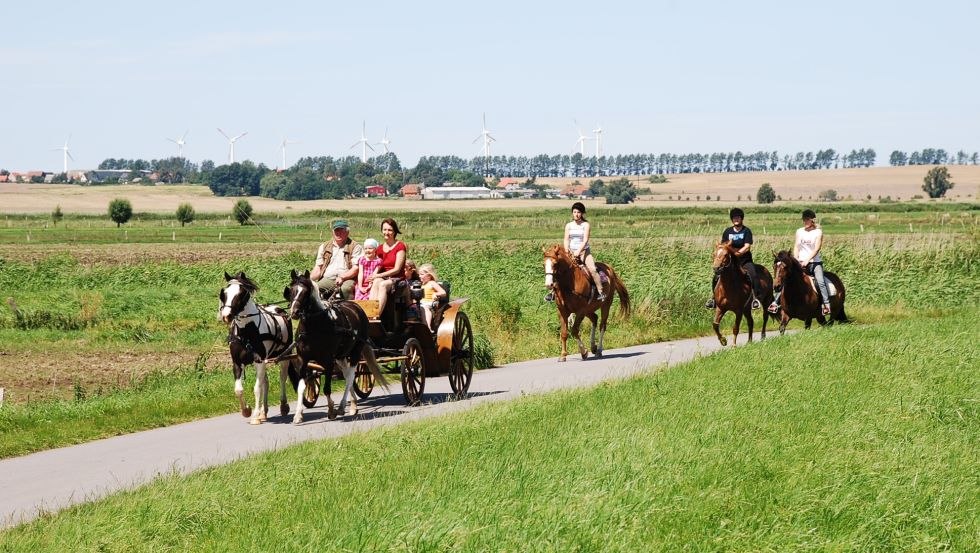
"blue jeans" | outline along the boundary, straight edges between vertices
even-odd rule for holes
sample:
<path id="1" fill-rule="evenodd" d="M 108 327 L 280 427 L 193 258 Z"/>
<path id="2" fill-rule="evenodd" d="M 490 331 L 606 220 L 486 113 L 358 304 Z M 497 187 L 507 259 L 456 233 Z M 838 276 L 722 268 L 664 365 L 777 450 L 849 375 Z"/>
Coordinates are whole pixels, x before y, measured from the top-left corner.
<path id="1" fill-rule="evenodd" d="M 817 286 L 822 297 L 822 301 L 824 305 L 829 305 L 830 301 L 829 289 L 826 280 L 822 266 L 822 262 L 811 262 L 808 267 L 812 272 L 814 278 L 815 278 Z"/>

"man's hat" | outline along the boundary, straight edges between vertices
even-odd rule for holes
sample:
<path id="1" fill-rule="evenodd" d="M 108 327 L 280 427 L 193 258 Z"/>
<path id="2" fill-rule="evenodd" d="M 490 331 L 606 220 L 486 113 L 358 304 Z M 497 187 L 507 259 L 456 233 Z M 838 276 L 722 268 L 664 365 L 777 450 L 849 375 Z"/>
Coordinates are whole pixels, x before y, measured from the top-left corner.
<path id="1" fill-rule="evenodd" d="M 337 230 L 335 229 L 344 228 L 349 228 L 349 225 L 347 221 L 343 219 L 337 219 L 332 222 L 332 229 Z"/>

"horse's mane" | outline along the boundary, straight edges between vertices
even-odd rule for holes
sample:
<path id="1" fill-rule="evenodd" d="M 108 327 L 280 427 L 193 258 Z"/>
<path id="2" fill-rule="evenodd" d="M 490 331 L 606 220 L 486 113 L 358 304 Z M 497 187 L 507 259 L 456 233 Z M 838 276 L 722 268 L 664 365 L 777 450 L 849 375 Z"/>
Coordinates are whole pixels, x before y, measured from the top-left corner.
<path id="1" fill-rule="evenodd" d="M 791 271 L 797 270 L 798 271 L 802 270 L 802 267 L 792 254 L 786 250 L 782 250 L 775 254 L 775 262 L 777 263 L 781 262 Z"/>
<path id="2" fill-rule="evenodd" d="M 737 251 L 731 244 L 731 240 L 728 241 L 720 242 L 716 245 L 716 249 L 721 247 L 725 247 L 730 255 L 734 255 Z"/>
<path id="3" fill-rule="evenodd" d="M 569 265 L 574 266 L 575 262 L 571 255 L 567 252 L 563 246 L 559 244 L 556 244 L 544 249 L 544 253 L 545 257 L 550 257 L 558 261 L 563 261 Z"/>
<path id="4" fill-rule="evenodd" d="M 238 281 L 244 290 L 251 294 L 255 294 L 259 290 L 259 286 L 242 272 L 239 272 L 233 279 Z"/>
<path id="5" fill-rule="evenodd" d="M 292 274 L 293 284 L 297 283 L 308 289 L 310 297 L 320 309 L 325 309 L 326 306 L 322 300 L 316 285 L 309 276 L 309 271 L 306 271 L 302 274 L 298 274 L 294 270 Z"/>

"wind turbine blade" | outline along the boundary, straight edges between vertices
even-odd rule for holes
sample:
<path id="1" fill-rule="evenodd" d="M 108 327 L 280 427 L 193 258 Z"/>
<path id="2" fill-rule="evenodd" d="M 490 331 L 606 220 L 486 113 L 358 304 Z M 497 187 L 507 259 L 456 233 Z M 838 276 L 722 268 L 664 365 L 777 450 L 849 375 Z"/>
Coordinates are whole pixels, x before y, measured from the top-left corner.
<path id="1" fill-rule="evenodd" d="M 246 132 L 242 132 L 242 133 L 236 136 L 232 139 L 230 140 L 236 140 L 236 141 L 241 138 L 248 134 L 247 130 Z"/>
<path id="2" fill-rule="evenodd" d="M 369 143 L 365 143 L 365 144 L 369 150 L 376 151 Z"/>
<path id="3" fill-rule="evenodd" d="M 230 140 L 232 139 L 221 129 L 217 127 L 218 132 L 227 139 Z"/>
<path id="4" fill-rule="evenodd" d="M 352 149 L 353 149 L 358 146 L 361 142 L 362 141 L 358 140 L 349 148 Z"/>
<path id="5" fill-rule="evenodd" d="M 74 159 L 72 155 L 66 149 L 66 152 L 65 152 L 68 158 L 70 158 L 73 162 L 74 160 Z"/>
<path id="6" fill-rule="evenodd" d="M 166 140 L 170 141 L 176 144 L 178 144 L 180 143 L 176 140 L 170 138 L 166 138 Z"/>
<path id="7" fill-rule="evenodd" d="M 472 141 L 472 143 L 476 143 L 483 138 L 483 134 L 481 134 Z"/>
<path id="8" fill-rule="evenodd" d="M 189 129 L 185 131 L 185 132 L 182 136 L 180 140 L 183 142 L 189 132 Z"/>

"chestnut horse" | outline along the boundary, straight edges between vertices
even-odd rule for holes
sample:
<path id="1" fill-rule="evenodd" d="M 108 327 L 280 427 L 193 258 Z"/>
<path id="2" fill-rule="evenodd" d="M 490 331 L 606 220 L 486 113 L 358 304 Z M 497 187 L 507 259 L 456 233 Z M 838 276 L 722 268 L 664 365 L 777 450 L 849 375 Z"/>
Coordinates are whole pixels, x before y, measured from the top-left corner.
<path id="1" fill-rule="evenodd" d="M 816 319 L 822 325 L 828 323 L 821 311 L 822 305 L 819 295 L 815 288 L 813 280 L 804 270 L 800 263 L 786 250 L 774 254 L 774 287 L 777 292 L 782 290 L 779 303 L 781 316 L 779 329 L 782 334 L 790 320 L 795 318 L 803 321 L 806 329 L 811 328 L 812 320 Z M 830 324 L 836 321 L 843 323 L 849 322 L 844 310 L 845 289 L 841 280 L 835 273 L 824 271 L 831 294 L 830 303 L 831 307 Z"/>
<path id="2" fill-rule="evenodd" d="M 732 346 L 736 344 L 742 318 L 746 317 L 748 325 L 749 342 L 752 342 L 754 322 L 751 309 L 752 289 L 747 276 L 737 258 L 730 241 L 717 244 L 714 252 L 712 266 L 715 274 L 719 279 L 713 291 L 715 306 L 713 328 L 722 346 L 727 345 L 727 339 L 720 334 L 719 326 L 724 314 L 729 311 L 735 313 L 735 320 L 732 331 L 733 335 Z M 766 306 L 773 301 L 773 287 L 772 278 L 766 267 L 756 264 L 755 267 L 763 297 L 756 298 Z M 760 339 L 765 339 L 768 320 L 772 316 L 763 309 L 763 324 Z"/>
<path id="3" fill-rule="evenodd" d="M 561 326 L 560 337 L 561 349 L 559 361 L 566 361 L 569 330 L 569 316 L 574 315 L 571 331 L 572 336 L 577 340 L 582 359 L 587 359 L 588 353 L 579 335 L 582 319 L 587 318 L 592 322 L 591 337 L 591 351 L 597 356 L 601 357 L 603 349 L 603 339 L 607 324 L 608 315 L 613 299 L 613 291 L 619 295 L 620 305 L 620 314 L 628 317 L 630 309 L 630 299 L 625 285 L 610 266 L 604 263 L 596 263 L 597 270 L 608 275 L 605 300 L 599 302 L 592 293 L 592 280 L 587 269 L 579 263 L 560 245 L 555 245 L 544 250 L 545 278 L 545 285 L 553 290 Z M 596 341 L 597 325 L 599 330 L 598 345 Z M 601 320 L 595 313 L 601 309 Z"/>

